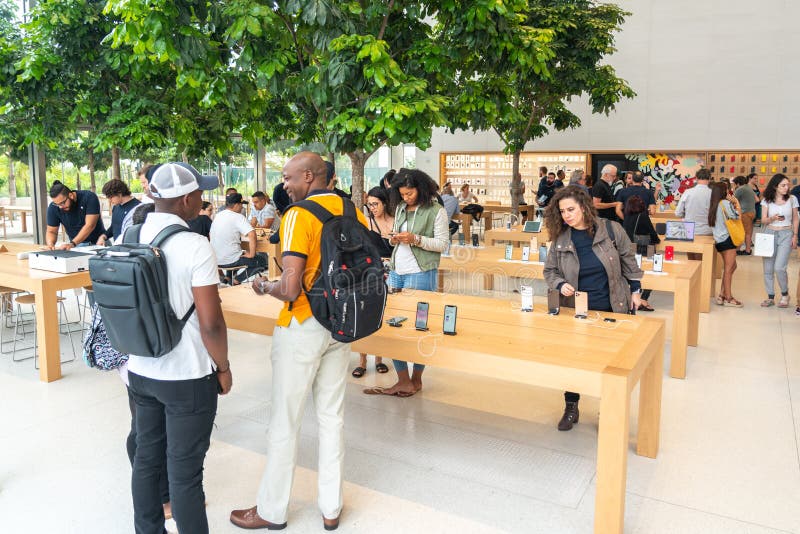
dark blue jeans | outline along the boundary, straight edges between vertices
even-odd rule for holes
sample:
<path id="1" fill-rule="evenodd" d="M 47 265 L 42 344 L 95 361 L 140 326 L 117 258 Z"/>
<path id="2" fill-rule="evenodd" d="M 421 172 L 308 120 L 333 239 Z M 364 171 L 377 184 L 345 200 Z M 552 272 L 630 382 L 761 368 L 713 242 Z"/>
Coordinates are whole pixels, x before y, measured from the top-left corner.
<path id="1" fill-rule="evenodd" d="M 210 444 L 210 437 L 217 407 L 218 385 L 216 374 L 193 380 L 165 381 L 148 378 L 129 372 L 129 385 L 135 404 L 136 444 L 132 480 L 132 490 L 135 534 L 165 534 L 164 519 L 159 483 L 165 464 L 167 468 L 172 509 L 179 532 L 205 534 L 209 532 L 205 508 L 205 497 L 203 489 L 203 463 Z"/>

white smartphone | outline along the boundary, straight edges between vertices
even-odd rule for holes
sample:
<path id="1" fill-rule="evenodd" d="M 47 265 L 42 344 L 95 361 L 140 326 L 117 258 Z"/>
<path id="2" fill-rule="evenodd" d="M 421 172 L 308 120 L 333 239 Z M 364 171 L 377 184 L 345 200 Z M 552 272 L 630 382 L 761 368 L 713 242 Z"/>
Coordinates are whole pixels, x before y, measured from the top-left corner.
<path id="1" fill-rule="evenodd" d="M 588 317 L 588 295 L 586 292 L 582 292 L 576 291 L 574 295 L 575 297 L 575 317 L 584 319 Z"/>
<path id="2" fill-rule="evenodd" d="M 637 265 L 641 270 L 642 264 L 642 255 L 637 253 L 636 255 L 635 253 L 635 260 L 637 264 Z"/>
<path id="3" fill-rule="evenodd" d="M 533 250 L 538 250 L 538 241 L 537 237 L 531 237 L 530 240 L 530 249 Z"/>
<path id="4" fill-rule="evenodd" d="M 509 244 L 507 244 L 505 250 L 505 260 L 510 260 L 512 259 L 513 251 L 513 245 Z"/>
<path id="5" fill-rule="evenodd" d="M 445 305 L 444 309 L 443 330 L 444 335 L 456 335 L 456 327 L 457 311 L 457 307 L 453 305 Z"/>
<path id="6" fill-rule="evenodd" d="M 522 285 L 520 286 L 521 304 L 521 311 L 526 312 L 533 312 L 533 286 Z"/>
<path id="7" fill-rule="evenodd" d="M 662 272 L 663 270 L 663 254 L 657 253 L 658 254 L 653 254 L 653 271 L 656 272 Z"/>
<path id="8" fill-rule="evenodd" d="M 522 249 L 522 261 L 526 261 L 525 262 L 529 261 L 530 251 L 530 247 L 525 245 Z"/>

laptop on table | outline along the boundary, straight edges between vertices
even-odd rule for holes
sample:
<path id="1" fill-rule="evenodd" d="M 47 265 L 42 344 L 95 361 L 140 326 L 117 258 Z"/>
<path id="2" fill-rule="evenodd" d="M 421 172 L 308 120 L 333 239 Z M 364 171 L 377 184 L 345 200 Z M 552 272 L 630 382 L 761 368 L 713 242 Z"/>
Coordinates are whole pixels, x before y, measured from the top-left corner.
<path id="1" fill-rule="evenodd" d="M 666 221 L 665 240 L 680 241 L 688 241 L 690 242 L 694 240 L 695 232 L 695 223 L 691 221 Z"/>

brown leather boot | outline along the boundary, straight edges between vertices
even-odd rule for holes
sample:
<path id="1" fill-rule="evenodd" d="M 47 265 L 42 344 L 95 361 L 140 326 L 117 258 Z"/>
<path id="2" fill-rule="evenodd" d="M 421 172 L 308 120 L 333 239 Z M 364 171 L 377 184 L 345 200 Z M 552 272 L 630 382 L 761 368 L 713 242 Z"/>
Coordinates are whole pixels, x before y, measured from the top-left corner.
<path id="1" fill-rule="evenodd" d="M 564 414 L 558 424 L 558 431 L 568 431 L 572 429 L 574 425 L 579 422 L 579 416 L 578 401 L 574 402 L 566 402 Z"/>

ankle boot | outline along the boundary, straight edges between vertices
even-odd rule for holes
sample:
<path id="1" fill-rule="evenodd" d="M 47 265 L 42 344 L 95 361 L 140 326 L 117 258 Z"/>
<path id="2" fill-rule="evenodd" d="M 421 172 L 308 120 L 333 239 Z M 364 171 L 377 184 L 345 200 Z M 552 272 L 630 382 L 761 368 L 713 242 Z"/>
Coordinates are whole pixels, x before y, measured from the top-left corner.
<path id="1" fill-rule="evenodd" d="M 568 431 L 572 429 L 574 424 L 579 423 L 579 415 L 578 402 L 566 402 L 564 414 L 558 424 L 558 431 Z"/>

